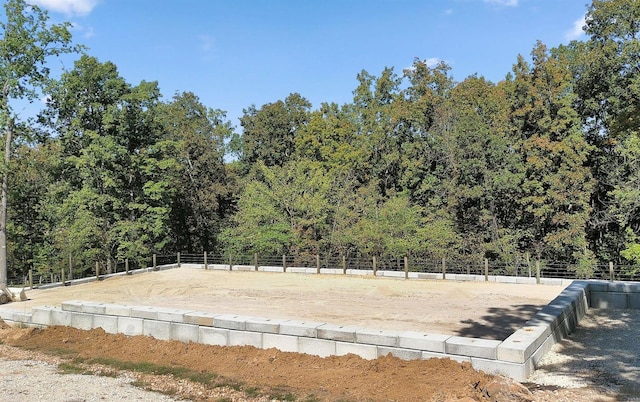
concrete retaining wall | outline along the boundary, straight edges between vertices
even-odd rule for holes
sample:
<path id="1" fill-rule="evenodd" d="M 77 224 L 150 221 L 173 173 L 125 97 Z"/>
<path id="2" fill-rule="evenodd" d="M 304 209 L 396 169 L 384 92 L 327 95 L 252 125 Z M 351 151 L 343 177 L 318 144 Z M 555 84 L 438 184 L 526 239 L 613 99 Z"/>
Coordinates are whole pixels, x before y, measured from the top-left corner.
<path id="1" fill-rule="evenodd" d="M 616 283 L 601 281 L 574 281 L 561 294 L 504 341 L 405 331 L 392 331 L 319 322 L 294 321 L 143 306 L 132 306 L 81 301 L 66 301 L 59 307 L 34 307 L 30 313 L 6 310 L 0 310 L 1 318 L 11 324 L 43 327 L 53 325 L 62 325 L 83 329 L 102 328 L 109 333 L 121 333 L 129 336 L 144 335 L 163 340 L 175 340 L 222 346 L 249 345 L 259 348 L 276 348 L 283 351 L 305 353 L 323 357 L 353 353 L 366 359 L 372 359 L 389 354 L 408 360 L 415 359 L 444 358 L 470 362 L 475 369 L 508 376 L 518 381 L 524 381 L 533 373 L 537 364 L 552 346 L 574 331 L 590 306 L 598 308 L 640 308 L 640 283 Z"/>

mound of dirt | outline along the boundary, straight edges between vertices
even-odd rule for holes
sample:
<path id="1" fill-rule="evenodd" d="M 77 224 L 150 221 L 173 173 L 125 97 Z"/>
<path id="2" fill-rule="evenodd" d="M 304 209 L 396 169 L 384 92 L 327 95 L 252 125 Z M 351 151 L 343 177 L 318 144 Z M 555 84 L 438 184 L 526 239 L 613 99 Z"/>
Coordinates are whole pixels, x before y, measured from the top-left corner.
<path id="1" fill-rule="evenodd" d="M 263 350 L 250 347 L 222 347 L 172 341 L 160 341 L 150 337 L 107 334 L 101 329 L 84 331 L 68 327 L 53 326 L 45 329 L 28 329 L 2 328 L 0 334 L 4 342 L 13 346 L 46 352 L 80 357 L 84 360 L 98 359 L 137 363 L 151 363 L 158 366 L 184 368 L 197 372 L 214 374 L 226 379 L 224 383 L 242 384 L 243 389 L 260 390 L 261 394 L 268 395 L 276 390 L 281 394 L 284 390 L 300 399 L 330 401 L 340 400 L 361 401 L 446 401 L 469 400 L 479 401 L 514 400 L 531 401 L 531 395 L 527 389 L 510 381 L 473 370 L 468 363 L 461 363 L 448 359 L 435 359 L 419 361 L 405 361 L 388 355 L 375 360 L 366 360 L 354 355 L 323 358 L 302 354 L 281 352 L 273 349 Z M 197 400 L 202 398 L 195 395 L 183 395 Z"/>

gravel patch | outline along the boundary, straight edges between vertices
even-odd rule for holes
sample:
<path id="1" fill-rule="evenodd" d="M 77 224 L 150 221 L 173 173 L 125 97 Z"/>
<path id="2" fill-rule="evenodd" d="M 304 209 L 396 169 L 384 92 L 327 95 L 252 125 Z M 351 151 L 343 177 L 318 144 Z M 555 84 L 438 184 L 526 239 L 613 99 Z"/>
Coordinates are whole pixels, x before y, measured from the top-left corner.
<path id="1" fill-rule="evenodd" d="M 601 390 L 605 395 L 614 395 L 617 401 L 640 401 L 640 310 L 614 310 L 590 309 L 576 331 L 567 338 L 554 346 L 550 352 L 545 355 L 535 373 L 528 380 L 543 387 L 576 388 L 590 387 Z"/>
<path id="2" fill-rule="evenodd" d="M 106 401 L 174 401 L 178 400 L 158 393 L 146 391 L 130 384 L 133 378 L 100 376 L 73 374 L 60 374 L 57 364 L 35 360 L 2 360 L 0 364 L 0 386 L 4 400 L 19 401 L 79 402 Z"/>

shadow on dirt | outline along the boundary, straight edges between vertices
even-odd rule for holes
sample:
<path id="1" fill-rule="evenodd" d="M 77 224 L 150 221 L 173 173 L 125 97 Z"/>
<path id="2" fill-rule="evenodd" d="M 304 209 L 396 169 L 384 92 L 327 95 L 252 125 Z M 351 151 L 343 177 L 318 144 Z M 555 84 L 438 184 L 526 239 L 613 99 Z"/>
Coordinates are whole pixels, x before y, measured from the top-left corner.
<path id="1" fill-rule="evenodd" d="M 514 332 L 521 327 L 540 310 L 545 306 L 543 305 L 523 304 L 525 305 L 513 305 L 509 308 L 491 308 L 487 310 L 487 314 L 483 315 L 477 320 L 465 320 L 460 322 L 466 326 L 457 331 L 457 335 L 465 337 L 500 340 L 504 340 Z"/>

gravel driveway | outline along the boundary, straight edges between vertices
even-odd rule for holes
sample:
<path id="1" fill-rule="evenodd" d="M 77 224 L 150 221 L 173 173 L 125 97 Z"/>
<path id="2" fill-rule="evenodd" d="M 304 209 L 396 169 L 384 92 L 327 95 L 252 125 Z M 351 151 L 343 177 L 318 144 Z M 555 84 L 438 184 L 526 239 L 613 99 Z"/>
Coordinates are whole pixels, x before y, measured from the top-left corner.
<path id="1" fill-rule="evenodd" d="M 555 346 L 542 360 L 539 369 L 529 378 L 530 382 L 549 387 L 572 388 L 592 387 L 601 390 L 603 394 L 611 396 L 618 401 L 640 401 L 640 310 L 612 310 L 590 309 L 587 315 L 580 323 L 577 331 Z"/>

